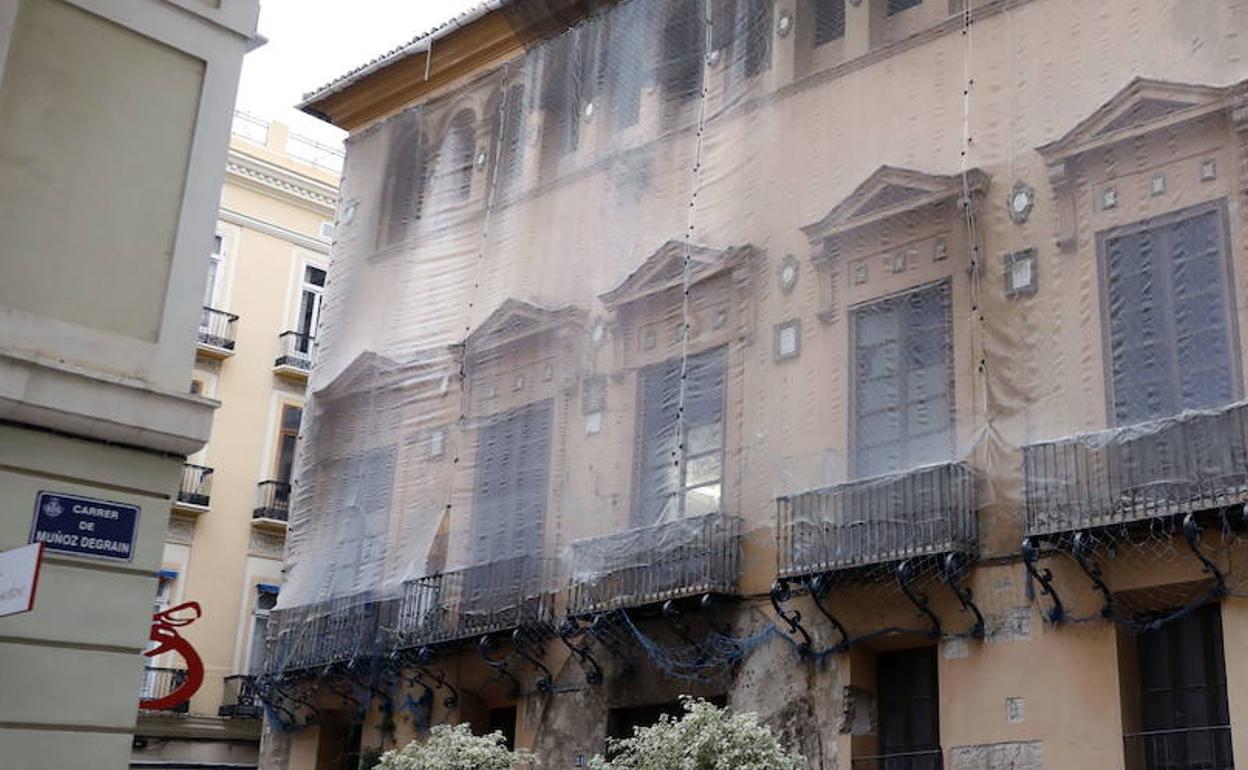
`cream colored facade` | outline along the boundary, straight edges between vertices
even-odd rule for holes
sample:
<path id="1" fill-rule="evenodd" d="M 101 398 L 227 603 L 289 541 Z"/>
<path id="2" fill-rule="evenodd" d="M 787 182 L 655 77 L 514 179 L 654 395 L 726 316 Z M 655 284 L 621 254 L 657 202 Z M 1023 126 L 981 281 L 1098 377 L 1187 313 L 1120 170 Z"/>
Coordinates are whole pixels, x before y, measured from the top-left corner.
<path id="1" fill-rule="evenodd" d="M 281 562 L 286 524 L 285 494 L 277 485 L 289 481 L 289 466 L 307 379 L 333 229 L 341 151 L 289 131 L 285 125 L 235 113 L 214 241 L 210 255 L 192 389 L 220 403 L 214 417 L 211 441 L 188 459 L 164 548 L 159 602 L 172 605 L 191 600 L 201 603 L 204 617 L 183 632 L 205 662 L 205 683 L 187 705 L 174 711 L 140 711 L 131 766 L 255 767 L 262 713 L 253 684 L 255 643 L 282 582 Z M 151 660 L 153 685 L 160 686 L 182 664 L 176 658 Z"/>
<path id="2" fill-rule="evenodd" d="M 1238 4 L 1171 0 L 787 0 L 739 4 L 624 1 L 566 32 L 562 25 L 593 4 L 569 3 L 549 26 L 493 5 L 312 95 L 306 107 L 351 130 L 337 258 L 341 258 L 311 397 L 287 578 L 288 598 L 272 628 L 269 697 L 290 714 L 265 751 L 265 768 L 346 768 L 361 748 L 398 746 L 440 721 L 506 727 L 550 767 L 581 767 L 623 723 L 690 692 L 758 713 L 817 768 L 1210 768 L 1248 759 L 1245 584 L 1244 363 L 1248 76 Z M 1181 297 L 1218 287 L 1198 302 L 1202 343 L 1126 372 L 1130 333 L 1155 330 L 1154 317 L 1120 320 L 1143 299 L 1125 300 L 1119 272 L 1150 258 L 1134 238 L 1175 226 L 1206 240 L 1166 248 L 1215 257 Z M 683 378 L 683 360 L 719 373 L 699 424 L 712 480 L 680 481 L 680 512 L 648 515 L 657 488 L 647 426 L 650 382 Z M 876 409 L 918 424 L 911 442 L 882 443 L 888 424 L 867 428 L 872 397 L 895 398 L 896 382 L 874 372 L 870 337 L 900 304 L 919 317 L 897 328 L 942 329 L 939 344 L 912 344 L 916 384 L 938 407 Z M 1199 648 L 1202 693 L 1224 688 L 1208 723 L 1156 728 L 1156 670 Z M 1182 406 L 1147 418 L 1132 410 L 1156 397 L 1147 373 L 1163 370 L 1226 388 L 1199 413 Z M 723 37 L 702 27 L 704 7 L 766 8 Z M 1183 650 L 1154 658 L 1164 627 L 1191 634 Z M 498 531 L 512 531 L 515 560 L 490 548 Z M 901 722 L 923 722 L 931 734 L 897 736 Z M 759 29 L 766 45 L 743 52 L 742 39 Z M 898 678 L 927 684 L 898 697 Z M 664 88 L 674 70 L 696 85 Z M 693 467 L 680 443 L 673 468 Z M 1192 281 L 1190 265 L 1165 280 Z"/>
<path id="3" fill-rule="evenodd" d="M 46 508 L 35 502 L 42 492 L 137 508 L 134 530 L 110 534 L 108 550 L 89 553 L 47 549 L 33 612 L 0 619 L 0 764 L 25 770 L 124 769 L 135 729 L 135 709 L 152 611 L 151 599 L 182 463 L 207 440 L 216 401 L 188 391 L 198 313 L 194 301 L 203 291 L 202 253 L 210 239 L 242 56 L 256 41 L 257 2 L 116 2 L 91 0 L 3 0 L 0 8 L 0 313 L 0 550 L 23 545 L 37 535 L 35 516 L 67 514 L 60 502 Z"/>

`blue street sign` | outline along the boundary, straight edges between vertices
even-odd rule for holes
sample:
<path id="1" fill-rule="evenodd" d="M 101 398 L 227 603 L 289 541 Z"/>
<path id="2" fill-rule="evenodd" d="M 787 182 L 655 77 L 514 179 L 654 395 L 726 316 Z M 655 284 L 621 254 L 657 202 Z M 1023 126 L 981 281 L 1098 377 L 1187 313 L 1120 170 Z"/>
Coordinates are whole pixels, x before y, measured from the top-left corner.
<path id="1" fill-rule="evenodd" d="M 132 560 L 140 507 L 131 505 L 43 491 L 39 491 L 36 498 L 34 521 L 29 542 L 44 542 L 46 550 L 72 554 L 126 561 Z"/>

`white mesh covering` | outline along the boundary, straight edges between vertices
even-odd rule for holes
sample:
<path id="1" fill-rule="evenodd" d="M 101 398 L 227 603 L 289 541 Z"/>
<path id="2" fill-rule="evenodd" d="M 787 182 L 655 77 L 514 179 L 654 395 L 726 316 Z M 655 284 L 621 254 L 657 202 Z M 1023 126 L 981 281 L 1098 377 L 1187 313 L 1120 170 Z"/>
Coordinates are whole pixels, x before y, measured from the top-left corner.
<path id="1" fill-rule="evenodd" d="M 1232 34 L 1233 1 L 1211 0 L 1191 19 L 1178 0 L 899 3 L 875 21 L 880 37 L 855 60 L 858 5 L 796 4 L 757 0 L 625 0 L 444 93 L 352 134 L 300 449 L 280 609 L 380 603 L 377 635 L 351 645 L 424 644 L 513 626 L 520 619 L 585 613 L 707 593 L 763 593 L 774 578 L 954 553 L 1014 554 L 1022 537 L 1134 516 L 1162 501 L 1179 509 L 1245 493 L 1243 383 L 1237 300 L 1247 271 L 1232 264 L 1248 245 L 1242 214 L 1246 38 Z M 1112 33 L 1131 50 L 1104 51 L 1099 40 Z"/>

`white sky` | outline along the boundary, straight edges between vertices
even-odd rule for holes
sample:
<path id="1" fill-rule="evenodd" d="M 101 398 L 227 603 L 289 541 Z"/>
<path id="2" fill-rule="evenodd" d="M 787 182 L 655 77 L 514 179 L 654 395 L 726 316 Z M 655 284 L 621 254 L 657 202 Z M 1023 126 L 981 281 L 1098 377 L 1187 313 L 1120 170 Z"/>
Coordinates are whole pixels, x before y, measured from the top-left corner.
<path id="1" fill-rule="evenodd" d="M 236 107 L 264 119 L 281 121 L 297 132 L 330 143 L 340 142 L 345 133 L 295 110 L 293 106 L 306 93 L 455 16 L 480 4 L 483 0 L 262 0 L 259 30 L 269 41 L 245 57 Z"/>

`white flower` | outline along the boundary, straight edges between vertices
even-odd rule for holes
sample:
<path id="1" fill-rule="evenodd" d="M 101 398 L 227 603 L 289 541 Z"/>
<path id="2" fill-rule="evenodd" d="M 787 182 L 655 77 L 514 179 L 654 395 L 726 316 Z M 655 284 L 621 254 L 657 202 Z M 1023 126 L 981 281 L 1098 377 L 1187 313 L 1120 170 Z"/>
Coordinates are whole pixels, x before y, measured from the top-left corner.
<path id="1" fill-rule="evenodd" d="M 686 712 L 679 720 L 664 716 L 656 725 L 637 729 L 634 736 L 613 742 L 611 748 L 616 754 L 610 761 L 599 756 L 590 761 L 590 770 L 803 770 L 806 764 L 800 757 L 786 752 L 768 727 L 758 724 L 756 713 L 735 714 L 702 700 L 685 697 L 682 701 Z"/>
<path id="2" fill-rule="evenodd" d="M 499 731 L 485 736 L 474 736 L 466 723 L 454 726 L 439 725 L 432 728 L 430 737 L 424 742 L 412 742 L 401 749 L 385 752 L 377 766 L 377 770 L 512 770 L 522 762 L 528 762 L 535 767 L 534 759 L 527 753 L 509 751 L 504 744 L 505 738 Z"/>

